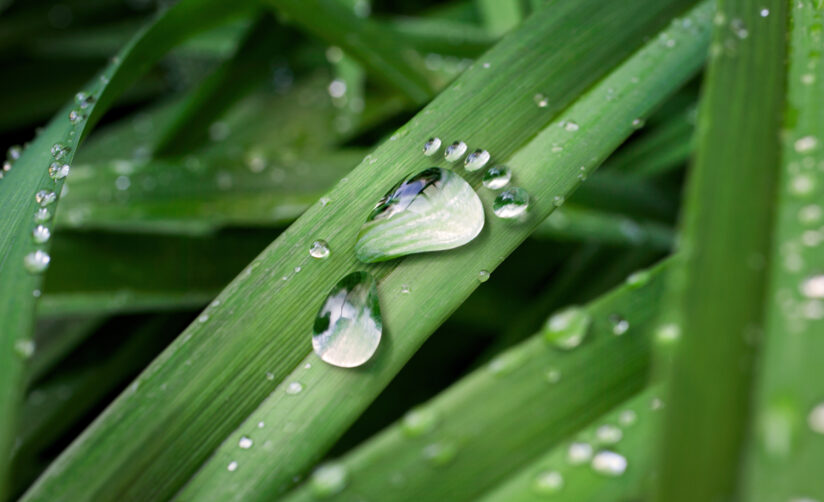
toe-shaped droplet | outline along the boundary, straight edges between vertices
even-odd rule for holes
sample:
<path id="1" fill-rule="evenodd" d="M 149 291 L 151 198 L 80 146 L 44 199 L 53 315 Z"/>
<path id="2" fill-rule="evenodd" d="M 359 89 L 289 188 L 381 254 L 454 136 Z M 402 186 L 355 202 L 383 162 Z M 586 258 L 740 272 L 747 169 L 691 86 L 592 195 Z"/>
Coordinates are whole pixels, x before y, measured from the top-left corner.
<path id="1" fill-rule="evenodd" d="M 480 199 L 469 184 L 458 174 L 449 170 L 433 167 L 405 179 L 393 188 L 378 202 L 360 231 L 355 248 L 357 258 L 366 263 L 378 262 L 409 254 L 452 249 L 468 243 L 480 233 L 484 224 L 484 213 Z"/>
<path id="2" fill-rule="evenodd" d="M 313 330 L 312 343 L 314 351 L 323 361 L 338 367 L 354 367 L 362 365 L 370 359 L 378 348 L 382 333 L 382 322 L 375 278 L 367 272 L 354 272 L 341 279 L 330 292 L 316 317 Z"/>

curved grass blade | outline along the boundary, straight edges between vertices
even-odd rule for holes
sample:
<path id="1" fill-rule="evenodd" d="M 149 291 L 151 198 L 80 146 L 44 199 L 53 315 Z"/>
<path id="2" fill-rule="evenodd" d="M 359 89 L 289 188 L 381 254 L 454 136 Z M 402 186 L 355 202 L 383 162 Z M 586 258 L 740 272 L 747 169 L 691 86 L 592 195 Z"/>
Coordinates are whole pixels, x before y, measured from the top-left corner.
<path id="1" fill-rule="evenodd" d="M 742 491 L 744 499 L 756 502 L 772 500 L 824 500 L 824 486 L 821 482 L 820 470 L 824 462 L 824 388 L 821 377 L 821 358 L 824 352 L 824 255 L 821 248 L 824 213 L 824 181 L 821 170 L 824 165 L 824 119 L 820 107 L 824 94 L 824 58 L 821 51 L 824 4 L 812 2 L 792 2 L 788 79 L 788 99 L 784 118 L 782 162 L 771 267 L 765 305 L 767 319 L 763 351 L 759 359 L 760 378 L 757 385 L 752 428 L 748 443 L 748 468 L 745 472 Z"/>
<path id="2" fill-rule="evenodd" d="M 682 245 L 684 263 L 673 280 L 674 302 L 683 318 L 681 341 L 677 344 L 671 371 L 660 454 L 661 471 L 655 482 L 656 500 L 668 502 L 733 499 L 737 488 L 751 386 L 752 336 L 762 329 L 766 280 L 763 264 L 768 261 L 776 174 L 779 161 L 779 129 L 783 97 L 786 13 L 787 2 L 778 0 L 758 3 L 747 0 L 720 1 L 712 49 L 712 58 L 706 77 L 699 120 L 696 155 L 688 186 Z"/>
<path id="3" fill-rule="evenodd" d="M 554 448 L 481 498 L 478 502 L 513 502 L 542 501 L 551 497 L 562 501 L 611 502 L 619 500 L 642 500 L 652 465 L 652 456 L 649 445 L 654 436 L 654 414 L 660 409 L 658 396 L 662 389 L 655 387 L 650 387 L 621 404 L 586 429 Z M 616 453 L 627 462 L 624 471 L 618 472 L 621 465 L 619 458 L 602 455 L 600 461 L 595 461 L 592 457 L 603 451 Z M 618 442 L 604 439 L 614 434 L 612 427 L 617 427 L 621 432 Z M 613 457 L 617 463 L 604 461 Z"/>
<path id="4" fill-rule="evenodd" d="M 89 117 L 74 125 L 69 119 L 69 112 L 78 105 L 69 104 L 59 112 L 56 118 L 28 146 L 2 181 L 0 207 L 3 217 L 0 221 L 0 316 L 4 326 L 0 338 L 0 457 L 7 456 L 21 387 L 24 361 L 15 348 L 30 336 L 34 315 L 35 296 L 31 293 L 38 289 L 42 277 L 27 273 L 23 266 L 25 256 L 34 251 L 31 236 L 36 208 L 35 193 L 40 190 L 52 190 L 56 196 L 63 187 L 62 181 L 53 182 L 49 177 L 48 168 L 53 159 L 50 153 L 59 143 L 64 154 L 63 162 L 70 163 L 81 138 L 119 94 L 172 46 L 194 33 L 247 10 L 255 3 L 251 0 L 244 0 L 228 3 L 217 0 L 183 0 L 174 7 L 162 12 L 148 28 L 142 31 L 121 51 L 112 64 L 88 85 L 84 92 L 94 101 L 82 100 L 86 106 L 81 112 Z M 5 475 L 0 472 L 0 497 L 5 491 Z"/>
<path id="5" fill-rule="evenodd" d="M 658 307 L 665 277 L 663 267 L 656 267 L 641 287 L 624 285 L 580 310 L 591 325 L 581 346 L 573 351 L 556 350 L 542 332 L 500 354 L 490 362 L 460 380 L 430 401 L 412 410 L 402 419 L 356 448 L 337 461 L 347 474 L 347 487 L 331 499 L 346 501 L 378 499 L 398 501 L 437 500 L 464 501 L 475 500 L 483 493 L 537 459 L 545 452 L 645 386 L 651 353 L 649 333 L 658 316 Z M 289 502 L 314 501 L 316 488 L 310 480 L 285 499 Z M 621 337 L 614 334 L 614 315 L 625 315 L 630 327 Z M 249 463 L 250 452 L 235 449 L 231 457 L 237 460 L 239 473 Z M 247 434 L 263 449 L 259 436 L 267 434 L 265 428 Z"/>
<path id="6" fill-rule="evenodd" d="M 434 296 L 438 288 L 448 288 L 462 298 L 477 285 L 480 272 L 493 270 L 502 255 L 508 254 L 553 207 L 553 197 L 560 193 L 564 196 L 590 172 L 580 170 L 581 165 L 593 168 L 632 131 L 632 118 L 647 113 L 654 103 L 668 95 L 697 68 L 708 42 L 711 5 L 704 4 L 689 14 L 689 29 L 676 22 L 666 34 L 678 41 L 674 49 L 656 40 L 642 49 L 566 110 L 523 148 L 504 161 L 518 176 L 518 183 L 529 188 L 536 201 L 529 225 L 512 225 L 488 214 L 494 194 L 484 190 L 480 194 L 487 207 L 488 234 L 483 233 L 473 242 L 451 253 L 444 253 L 430 260 L 422 256 L 407 259 L 382 278 L 379 286 L 386 329 L 389 333 L 384 342 L 388 347 L 378 352 L 372 363 L 360 372 L 343 372 L 326 366 L 311 355 L 299 362 L 265 401 L 223 444 L 180 495 L 182 500 L 197 500 L 205 498 L 255 499 L 288 487 L 293 476 L 299 475 L 330 446 L 386 384 L 420 345 L 428 332 L 421 324 L 421 312 L 426 312 L 425 320 L 447 314 L 442 298 Z M 274 457 L 266 447 L 244 450 L 242 459 L 238 458 L 238 437 L 256 432 L 259 445 L 268 444 L 281 454 Z M 552 176 L 542 172 L 537 166 L 545 165 L 547 152 L 556 144 L 564 144 L 563 153 L 553 160 Z M 573 116 L 581 128 L 578 136 L 559 126 Z M 430 134 L 429 125 L 408 148 L 418 149 Z M 606 109 L 601 106 L 606 94 L 615 94 L 614 106 Z M 303 390 L 298 396 L 285 392 L 295 382 L 300 382 Z M 269 429 L 257 430 L 260 421 L 280 425 Z M 380 148 L 374 155 L 378 160 L 387 154 Z M 596 143 L 604 149 L 597 153 L 591 146 Z M 460 85 L 471 77 L 470 73 L 455 84 Z M 430 106 L 436 110 L 441 103 L 437 100 Z M 531 21 L 545 23 L 540 15 Z M 236 460 L 237 469 L 227 469 Z M 411 291 L 407 294 L 402 293 L 405 285 Z M 682 72 L 679 78 L 674 78 L 676 70 Z M 522 30 L 531 26 L 528 20 Z M 437 277 L 443 282 L 428 280 Z M 338 186 L 345 189 L 348 182 Z"/>
<path id="7" fill-rule="evenodd" d="M 704 9 L 692 15 L 692 27 L 673 26 L 674 48 L 652 43 L 568 112 L 582 125 L 576 135 L 551 123 L 551 118 L 674 17 L 689 2 L 646 0 L 627 6 L 588 1 L 550 3 L 499 44 L 416 117 L 379 148 L 329 192 L 325 203 L 315 204 L 239 275 L 206 311 L 208 322 L 192 324 L 137 380 L 136 392 L 121 395 L 105 413 L 71 445 L 30 490 L 23 500 L 51 500 L 59 495 L 77 501 L 115 497 L 165 498 L 174 493 L 228 435 L 282 382 L 283 388 L 271 396 L 280 400 L 291 380 L 284 380 L 309 353 L 308 331 L 320 300 L 335 279 L 361 268 L 351 251 L 358 229 L 352 222 L 362 220 L 385 190 L 417 167 L 426 167 L 419 149 L 432 133 L 482 146 L 514 168 L 519 184 L 534 195 L 532 218 L 527 224 L 514 225 L 492 220 L 487 232 L 467 246 L 435 256 L 419 256 L 367 268 L 378 280 L 388 340 L 369 365 L 358 371 L 336 370 L 335 383 L 344 384 L 360 377 L 357 401 L 327 388 L 348 404 L 295 459 L 279 458 L 290 464 L 264 486 L 247 479 L 246 490 L 262 489 L 267 496 L 292 480 L 288 470 L 301 471 L 322 453 L 436 327 L 477 287 L 479 269 L 493 270 L 553 208 L 552 196 L 566 195 L 632 131 L 631 120 L 671 93 L 700 66 L 706 42 Z M 241 479 L 221 462 L 216 472 L 236 475 L 231 484 L 217 475 L 210 482 L 221 486 L 192 485 L 191 491 L 217 498 Z M 331 257 L 317 262 L 307 251 L 317 238 L 330 243 Z M 552 143 L 564 143 L 567 147 L 547 165 L 547 153 Z M 616 87 L 614 102 L 603 108 L 605 86 Z M 409 283 L 416 294 L 406 297 L 393 294 Z M 549 99 L 546 107 L 537 106 L 533 97 L 540 92 Z M 308 402 L 306 389 L 290 406 Z M 318 372 L 333 371 L 314 359 Z M 598 136 L 597 151 L 586 138 Z M 494 194 L 480 193 L 487 206 Z M 472 186 L 480 187 L 480 174 L 476 175 Z M 245 492 L 237 490 L 230 497 L 243 497 Z M 405 336 L 392 335 L 403 326 Z M 435 294 L 449 290 L 448 299 Z M 483 116 L 496 123 L 491 128 Z M 185 457 L 173 453 L 185 449 Z"/>
<path id="8" fill-rule="evenodd" d="M 570 205 L 566 205 L 555 212 L 535 229 L 533 237 L 561 240 L 582 240 L 614 245 L 645 246 L 664 251 L 671 249 L 674 241 L 674 233 L 669 227 L 655 222 L 639 221 L 620 215 L 595 211 Z"/>

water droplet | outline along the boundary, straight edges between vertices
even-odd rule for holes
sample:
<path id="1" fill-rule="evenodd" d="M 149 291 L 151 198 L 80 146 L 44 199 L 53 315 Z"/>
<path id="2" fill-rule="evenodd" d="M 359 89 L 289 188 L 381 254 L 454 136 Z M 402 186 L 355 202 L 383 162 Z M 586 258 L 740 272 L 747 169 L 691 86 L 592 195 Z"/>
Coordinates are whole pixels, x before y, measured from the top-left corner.
<path id="1" fill-rule="evenodd" d="M 593 448 L 589 443 L 581 442 L 573 442 L 569 447 L 567 453 L 567 460 L 572 465 L 580 465 L 586 463 L 591 459 L 593 452 Z"/>
<path id="2" fill-rule="evenodd" d="M 44 271 L 48 268 L 50 261 L 50 256 L 45 252 L 41 250 L 38 250 L 27 254 L 24 258 L 24 268 L 31 273 L 40 273 Z"/>
<path id="3" fill-rule="evenodd" d="M 86 118 L 85 114 L 82 113 L 75 110 L 72 110 L 69 115 L 69 121 L 73 124 L 77 124 L 84 120 Z"/>
<path id="4" fill-rule="evenodd" d="M 354 272 L 341 279 L 329 293 L 315 320 L 312 339 L 313 350 L 324 362 L 341 367 L 354 367 L 362 365 L 372 357 L 379 345 L 382 332 L 382 322 L 375 278 L 367 272 Z"/>
<path id="5" fill-rule="evenodd" d="M 770 10 L 766 8 L 762 8 L 759 13 L 761 17 L 768 17 L 770 13 Z"/>
<path id="6" fill-rule="evenodd" d="M 621 425 L 625 427 L 633 425 L 637 419 L 637 415 L 635 411 L 630 409 L 624 410 L 619 414 L 618 420 Z"/>
<path id="7" fill-rule="evenodd" d="M 272 381 L 273 381 L 275 377 L 273 373 L 271 372 L 266 372 L 266 374 L 265 375 L 267 380 Z"/>
<path id="8" fill-rule="evenodd" d="M 431 156 L 435 154 L 440 148 L 443 142 L 437 137 L 433 137 L 426 141 L 423 147 L 423 152 L 425 156 Z"/>
<path id="9" fill-rule="evenodd" d="M 593 458 L 591 465 L 594 471 L 600 474 L 608 476 L 615 477 L 622 475 L 625 471 L 627 466 L 626 458 L 619 454 L 608 450 L 598 452 Z"/>
<path id="10" fill-rule="evenodd" d="M 20 339 L 15 342 L 14 347 L 15 351 L 18 355 L 20 357 L 24 359 L 30 359 L 34 355 L 36 348 L 35 342 L 31 339 Z"/>
<path id="11" fill-rule="evenodd" d="M 204 313 L 205 314 L 201 314 L 197 319 L 198 322 L 202 324 L 203 323 L 207 322 L 209 319 L 209 315 Z"/>
<path id="12" fill-rule="evenodd" d="M 533 98 L 534 102 L 538 105 L 539 108 L 544 108 L 548 106 L 548 98 L 544 95 L 540 93 L 536 93 Z"/>
<path id="13" fill-rule="evenodd" d="M 816 148 L 818 143 L 817 138 L 813 136 L 805 136 L 795 141 L 794 146 L 795 151 L 799 153 L 803 153 L 808 152 Z"/>
<path id="14" fill-rule="evenodd" d="M 227 470 L 230 472 L 232 472 L 236 471 L 238 467 L 238 463 L 235 461 L 231 461 L 227 466 Z"/>
<path id="15" fill-rule="evenodd" d="M 558 195 L 553 197 L 553 204 L 555 207 L 559 207 L 563 205 L 566 199 L 562 196 Z"/>
<path id="16" fill-rule="evenodd" d="M 258 428 L 261 429 L 265 427 L 265 422 L 263 421 L 259 421 L 257 425 Z"/>
<path id="17" fill-rule="evenodd" d="M 346 83 L 340 79 L 335 79 L 329 84 L 328 89 L 329 94 L 331 97 L 336 99 L 343 98 L 346 93 L 347 89 Z"/>
<path id="18" fill-rule="evenodd" d="M 809 414 L 807 420 L 809 426 L 812 431 L 819 434 L 824 434 L 824 403 L 820 403 L 813 408 Z"/>
<path id="19" fill-rule="evenodd" d="M 300 382 L 294 381 L 289 383 L 286 389 L 286 394 L 290 395 L 294 395 L 298 394 L 303 391 L 303 386 Z"/>
<path id="20" fill-rule="evenodd" d="M 67 164 L 62 164 L 58 162 L 55 162 L 50 165 L 49 170 L 49 174 L 51 178 L 55 180 L 59 180 L 65 178 L 69 173 L 71 167 Z"/>
<path id="21" fill-rule="evenodd" d="M 493 211 L 496 216 L 506 219 L 512 219 L 524 215 L 529 205 L 529 196 L 525 189 L 514 187 L 501 192 L 493 202 Z"/>
<path id="22" fill-rule="evenodd" d="M 56 195 L 53 191 L 43 190 L 39 190 L 35 195 L 35 201 L 42 207 L 52 204 L 56 199 Z"/>
<path id="23" fill-rule="evenodd" d="M 741 19 L 735 18 L 730 23 L 730 27 L 733 32 L 737 37 L 741 39 L 745 39 L 748 37 L 749 33 L 744 23 Z"/>
<path id="24" fill-rule="evenodd" d="M 532 486 L 533 491 L 539 495 L 551 495 L 559 492 L 563 489 L 564 483 L 563 476 L 557 471 L 549 470 L 538 473 L 533 481 Z"/>
<path id="25" fill-rule="evenodd" d="M 391 189 L 375 206 L 360 231 L 355 247 L 356 255 L 359 260 L 366 263 L 383 261 L 409 254 L 450 249 L 464 245 L 474 239 L 482 230 L 484 223 L 483 205 L 470 185 L 454 171 L 434 167 L 407 178 Z"/>
<path id="26" fill-rule="evenodd" d="M 71 149 L 67 146 L 60 143 L 55 143 L 51 148 L 50 152 L 52 156 L 53 156 L 55 160 L 61 160 L 69 153 Z"/>
<path id="27" fill-rule="evenodd" d="M 33 238 L 36 243 L 40 244 L 44 243 L 48 241 L 51 235 L 49 228 L 43 225 L 37 225 L 33 230 L 32 234 Z"/>
<path id="28" fill-rule="evenodd" d="M 330 250 L 328 244 L 325 240 L 320 239 L 313 242 L 310 247 L 309 252 L 310 256 L 314 258 L 321 259 L 327 258 L 330 254 Z"/>
<path id="29" fill-rule="evenodd" d="M 629 329 L 630 325 L 628 321 L 620 316 L 621 315 L 613 314 L 609 316 L 609 321 L 612 327 L 612 333 L 617 336 L 623 335 Z"/>
<path id="30" fill-rule="evenodd" d="M 520 365 L 522 360 L 520 354 L 516 352 L 505 352 L 494 357 L 488 364 L 487 368 L 494 376 L 499 377 L 512 373 Z"/>
<path id="31" fill-rule="evenodd" d="M 457 141 L 447 147 L 444 152 L 444 157 L 446 161 L 451 162 L 455 162 L 459 160 L 466 153 L 467 149 L 467 145 L 462 141 Z"/>
<path id="32" fill-rule="evenodd" d="M 546 377 L 548 381 L 548 382 L 553 384 L 557 383 L 561 380 L 562 376 L 562 374 L 560 370 L 556 369 L 552 369 L 548 371 L 547 370 Z"/>
<path id="33" fill-rule="evenodd" d="M 410 437 L 417 437 L 429 433 L 435 429 L 438 421 L 438 416 L 431 408 L 415 408 L 406 413 L 402 419 L 401 428 L 404 433 Z"/>
<path id="34" fill-rule="evenodd" d="M 563 121 L 562 124 L 565 130 L 570 132 L 574 132 L 579 130 L 579 126 L 576 122 L 572 121 Z"/>
<path id="35" fill-rule="evenodd" d="M 822 274 L 807 278 L 801 285 L 801 291 L 807 298 L 824 298 L 824 274 Z"/>
<path id="36" fill-rule="evenodd" d="M 447 464 L 453 460 L 457 452 L 457 450 L 453 444 L 449 443 L 439 443 L 441 442 L 427 445 L 423 448 L 422 453 L 423 458 L 432 465 L 437 466 L 442 466 Z"/>
<path id="37" fill-rule="evenodd" d="M 645 124 L 645 120 L 640 118 L 637 118 L 633 120 L 631 124 L 634 129 L 638 129 L 642 128 Z"/>
<path id="38" fill-rule="evenodd" d="M 35 213 L 35 222 L 41 223 L 49 221 L 51 217 L 50 211 L 46 208 L 39 208 Z"/>
<path id="39" fill-rule="evenodd" d="M 621 429 L 613 425 L 605 424 L 606 425 L 599 426 L 596 430 L 596 439 L 603 444 L 614 444 L 620 441 L 622 437 L 622 433 Z"/>
<path id="40" fill-rule="evenodd" d="M 75 96 L 75 102 L 82 110 L 93 104 L 95 100 L 93 96 L 85 92 L 78 92 Z"/>
<path id="41" fill-rule="evenodd" d="M 478 278 L 479 282 L 483 283 L 489 280 L 489 279 L 491 275 L 489 271 L 485 270 L 480 270 L 478 276 Z"/>
<path id="42" fill-rule="evenodd" d="M 659 326 L 655 331 L 655 338 L 658 342 L 665 343 L 671 343 L 678 340 L 680 337 L 680 325 L 673 323 L 667 323 Z"/>
<path id="43" fill-rule="evenodd" d="M 317 497 L 323 498 L 330 497 L 341 492 L 345 488 L 348 481 L 348 473 L 345 467 L 339 463 L 328 463 L 320 466 L 312 473 L 310 484 L 312 493 Z"/>
<path id="44" fill-rule="evenodd" d="M 509 167 L 502 165 L 497 165 L 488 169 L 485 173 L 482 180 L 483 185 L 487 188 L 494 190 L 502 188 L 510 182 L 512 175 L 511 169 Z"/>
<path id="45" fill-rule="evenodd" d="M 578 347 L 587 335 L 591 322 L 591 316 L 587 311 L 579 307 L 572 306 L 565 309 L 551 316 L 546 323 L 544 329 L 544 338 L 561 349 L 570 350 Z"/>
<path id="46" fill-rule="evenodd" d="M 250 438 L 246 436 L 242 436 L 238 442 L 238 446 L 242 449 L 248 449 L 252 447 L 253 445 L 253 440 Z"/>
<path id="47" fill-rule="evenodd" d="M 117 190 L 123 191 L 128 190 L 131 184 L 130 178 L 127 176 L 118 176 L 115 181 L 115 186 Z"/>
<path id="48" fill-rule="evenodd" d="M 486 165 L 490 158 L 490 155 L 488 151 L 480 149 L 477 149 L 466 157 L 464 164 L 466 170 L 472 172 L 476 171 L 480 169 Z"/>
<path id="49" fill-rule="evenodd" d="M 646 270 L 641 270 L 633 273 L 627 277 L 626 282 L 627 286 L 632 289 L 636 289 L 642 287 L 648 283 L 651 277 L 651 273 Z"/>
<path id="50" fill-rule="evenodd" d="M 14 146 L 9 147 L 7 151 L 6 157 L 8 161 L 12 163 L 19 159 L 22 155 L 23 150 L 21 146 L 17 145 L 12 145 Z"/>
<path id="51" fill-rule="evenodd" d="M 321 197 L 319 200 L 320 203 L 322 207 L 324 207 L 331 202 L 331 199 L 327 197 Z"/>

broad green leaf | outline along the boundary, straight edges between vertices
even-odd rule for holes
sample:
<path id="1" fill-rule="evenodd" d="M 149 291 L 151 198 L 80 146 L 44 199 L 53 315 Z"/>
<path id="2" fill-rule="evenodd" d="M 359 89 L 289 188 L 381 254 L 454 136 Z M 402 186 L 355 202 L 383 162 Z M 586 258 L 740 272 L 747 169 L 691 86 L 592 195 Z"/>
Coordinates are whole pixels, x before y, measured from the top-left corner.
<path id="1" fill-rule="evenodd" d="M 824 94 L 824 57 L 821 52 L 824 6 L 819 2 L 791 2 L 790 16 L 792 29 L 789 43 L 788 96 L 784 119 L 782 167 L 778 182 L 777 206 L 768 293 L 765 298 L 766 321 L 763 353 L 760 357 L 760 376 L 751 418 L 753 431 L 748 442 L 748 466 L 742 489 L 743 496 L 752 501 L 785 500 L 824 500 L 824 486 L 821 482 L 821 467 L 824 463 L 824 389 L 821 377 L 821 360 L 824 349 L 824 257 L 821 249 L 824 194 L 824 181 L 821 170 L 824 165 L 824 119 L 820 107 Z"/>
<path id="2" fill-rule="evenodd" d="M 550 2 L 491 50 L 415 118 L 381 146 L 328 193 L 325 202 L 314 205 L 239 275 L 205 312 L 209 321 L 194 323 L 139 377 L 136 392 L 121 395 L 105 413 L 71 445 L 30 490 L 23 500 L 49 500 L 58 495 L 78 501 L 114 497 L 164 498 L 176 492 L 213 452 L 264 400 L 259 412 L 287 413 L 297 418 L 297 406 L 309 406 L 295 432 L 271 429 L 280 455 L 267 457 L 265 472 L 248 468 L 229 472 L 221 450 L 180 497 L 208 496 L 213 498 L 267 496 L 285 486 L 324 452 L 441 322 L 477 287 L 481 270 L 491 271 L 553 210 L 552 197 L 568 193 L 633 131 L 632 122 L 677 89 L 700 66 L 706 45 L 707 6 L 691 15 L 691 25 L 675 24 L 669 34 L 677 42 L 673 47 L 654 41 L 602 81 L 605 74 L 684 10 L 688 2 L 644 1 L 628 6 L 588 0 L 580 2 Z M 513 169 L 518 184 L 533 195 L 531 220 L 521 225 L 497 220 L 488 212 L 494 193 L 479 193 L 487 209 L 487 231 L 469 245 L 450 252 L 416 256 L 367 268 L 355 261 L 352 250 L 359 224 L 383 193 L 411 171 L 428 166 L 419 149 L 432 134 L 485 148 Z M 387 336 L 371 363 L 356 371 L 328 367 L 312 357 L 313 378 L 335 374 L 324 386 L 304 386 L 301 395 L 286 394 L 292 370 L 302 371 L 308 351 L 312 319 L 329 288 L 344 275 L 365 268 L 376 276 Z M 318 261 L 307 254 L 312 241 L 326 239 L 332 251 L 328 259 Z M 597 81 L 598 85 L 553 122 L 553 117 Z M 563 143 L 564 150 L 546 160 L 552 145 Z M 574 132 L 558 125 L 574 119 L 580 128 Z M 609 107 L 602 107 L 609 87 L 615 96 Z M 318 420 L 328 425 L 310 432 L 306 427 Z M 535 94 L 546 96 L 546 107 L 535 103 Z M 474 187 L 480 187 L 480 172 L 469 178 Z M 410 286 L 410 295 L 399 293 L 405 284 Z M 528 68 L 528 78 L 517 78 Z"/>
<path id="3" fill-rule="evenodd" d="M 9 450 L 21 390 L 24 360 L 20 355 L 19 344 L 28 344 L 34 317 L 35 296 L 31 293 L 39 288 L 42 277 L 28 273 L 23 266 L 24 258 L 36 250 L 31 238 L 37 204 L 34 194 L 43 189 L 58 195 L 63 185 L 62 181 L 55 182 L 49 178 L 48 168 L 53 159 L 50 153 L 58 143 L 66 148 L 62 162 L 70 163 L 81 139 L 117 96 L 167 50 L 190 35 L 247 10 L 255 3 L 251 0 L 244 0 L 228 3 L 215 0 L 183 0 L 174 7 L 161 12 L 155 21 L 137 35 L 119 54 L 112 63 L 88 84 L 83 91 L 90 97 L 82 111 L 88 118 L 74 125 L 69 119 L 69 113 L 79 105 L 68 103 L 54 119 L 27 147 L 3 180 L 0 207 L 3 218 L 0 222 L 0 317 L 3 321 L 3 330 L 0 334 L 0 455 L 5 456 Z M 0 497 L 5 491 L 5 474 L 0 471 Z M 47 210 L 54 211 L 53 203 Z"/>
<path id="4" fill-rule="evenodd" d="M 769 262 L 774 193 L 779 161 L 779 129 L 783 100 L 786 12 L 787 1 L 720 0 L 717 11 L 711 61 L 706 76 L 697 131 L 696 155 L 689 179 L 681 247 L 684 261 L 673 281 L 673 304 L 680 314 L 682 336 L 674 355 L 660 450 L 660 471 L 656 481 L 656 499 L 662 502 L 731 500 L 736 492 L 751 389 L 752 346 L 763 325 L 766 277 L 764 264 Z"/>

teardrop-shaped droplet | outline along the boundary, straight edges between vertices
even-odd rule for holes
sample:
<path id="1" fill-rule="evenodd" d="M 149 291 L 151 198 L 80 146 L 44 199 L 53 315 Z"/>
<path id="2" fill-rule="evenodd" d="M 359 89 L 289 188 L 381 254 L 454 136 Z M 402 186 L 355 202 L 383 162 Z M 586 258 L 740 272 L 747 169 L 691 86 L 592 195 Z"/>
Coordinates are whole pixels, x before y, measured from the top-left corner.
<path id="1" fill-rule="evenodd" d="M 432 137 L 425 143 L 423 148 L 423 152 L 425 156 L 431 156 L 435 154 L 440 148 L 442 143 L 440 139 L 436 137 Z"/>
<path id="2" fill-rule="evenodd" d="M 321 259 L 326 259 L 330 255 L 330 251 L 328 243 L 324 240 L 320 239 L 322 240 L 317 240 L 312 243 L 309 250 L 309 254 L 314 258 Z"/>
<path id="3" fill-rule="evenodd" d="M 444 157 L 446 161 L 451 162 L 455 162 L 459 160 L 466 153 L 467 149 L 467 145 L 462 141 L 456 141 L 447 147 L 444 152 Z"/>
<path id="4" fill-rule="evenodd" d="M 510 182 L 512 174 L 510 168 L 502 165 L 497 165 L 488 169 L 484 175 L 482 181 L 483 185 L 487 188 L 494 190 L 502 188 Z"/>
<path id="5" fill-rule="evenodd" d="M 484 223 L 484 214 L 480 199 L 468 183 L 453 171 L 433 167 L 407 178 L 392 189 L 378 202 L 360 231 L 355 248 L 357 258 L 366 263 L 378 262 L 409 254 L 450 249 L 464 245 L 474 239 L 482 230 Z"/>
<path id="6" fill-rule="evenodd" d="M 464 165 L 466 170 L 471 172 L 476 171 L 480 169 L 486 165 L 490 158 L 490 155 L 488 151 L 480 149 L 477 149 L 466 157 Z"/>
<path id="7" fill-rule="evenodd" d="M 354 272 L 341 279 L 330 292 L 315 320 L 312 341 L 314 351 L 324 361 L 335 366 L 344 367 L 355 367 L 363 364 L 370 359 L 377 349 L 380 342 L 382 331 L 382 323 L 375 278 L 367 272 Z"/>
<path id="8" fill-rule="evenodd" d="M 591 316 L 587 311 L 579 307 L 573 306 L 565 309 L 555 314 L 549 318 L 544 328 L 544 337 L 556 346 L 566 350 L 570 350 L 578 347 L 587 335 L 591 322 Z"/>
<path id="9" fill-rule="evenodd" d="M 525 189 L 514 187 L 501 192 L 493 202 L 493 211 L 495 215 L 501 218 L 508 219 L 518 218 L 524 214 L 528 208 L 529 202 L 529 196 Z"/>

